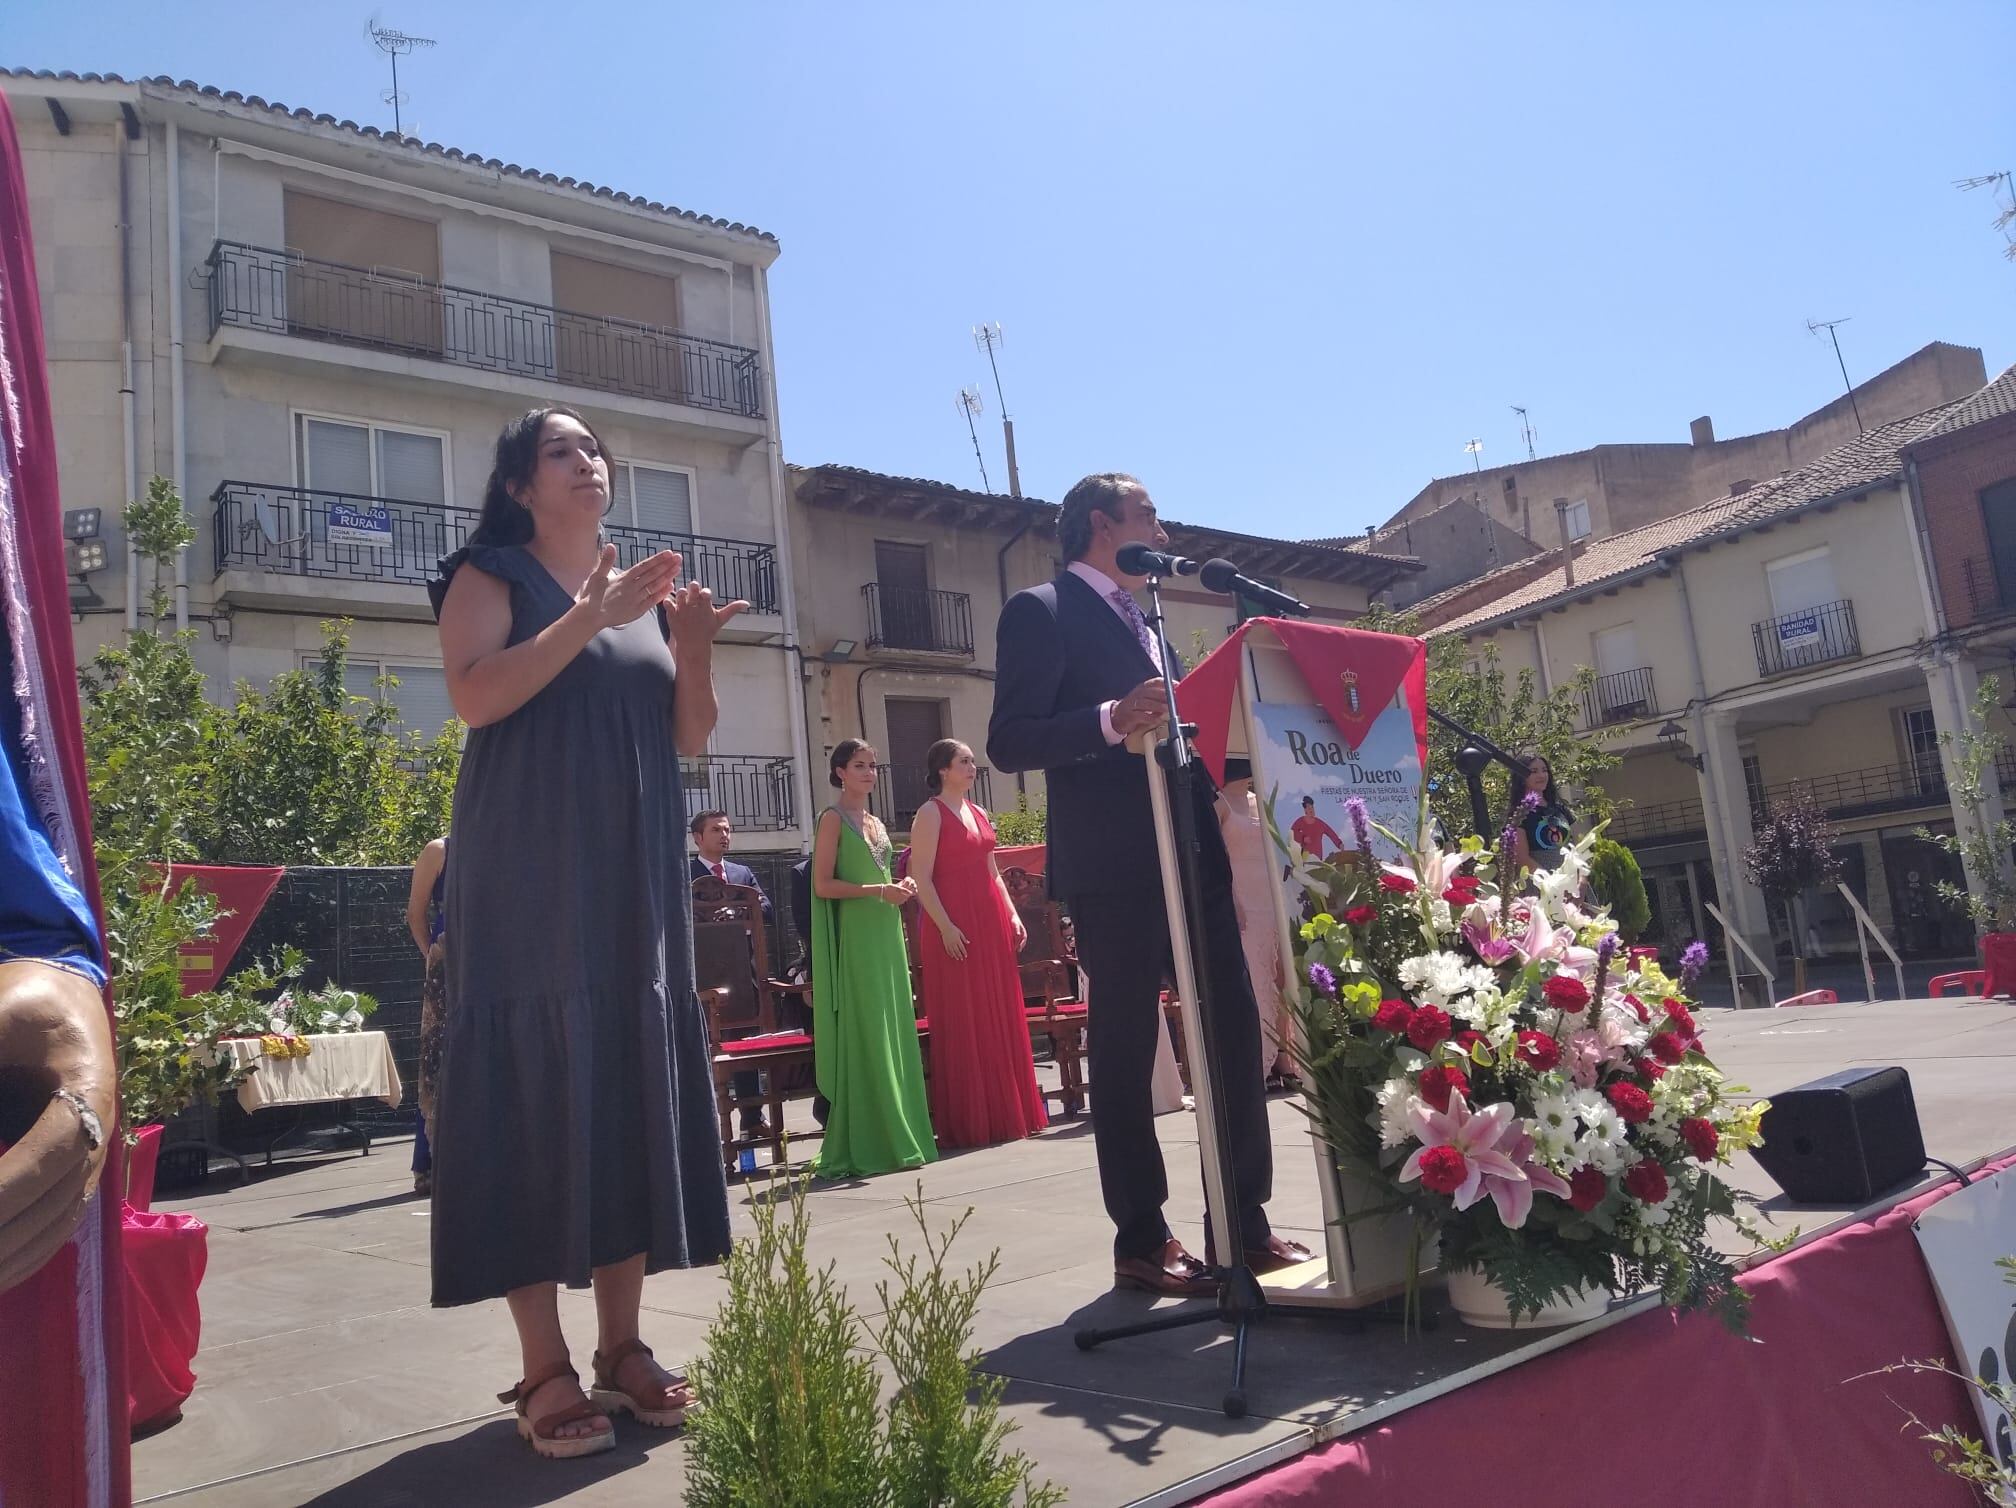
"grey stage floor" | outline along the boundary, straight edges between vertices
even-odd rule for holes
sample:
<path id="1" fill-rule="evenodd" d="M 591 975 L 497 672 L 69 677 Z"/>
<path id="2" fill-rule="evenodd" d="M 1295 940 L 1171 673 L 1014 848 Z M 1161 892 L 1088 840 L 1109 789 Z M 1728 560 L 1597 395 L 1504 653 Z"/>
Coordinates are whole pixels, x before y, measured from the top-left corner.
<path id="1" fill-rule="evenodd" d="M 319 1508 L 677 1504 L 683 1481 L 683 1441 L 619 1421 L 617 1450 L 584 1462 L 539 1462 L 517 1441 L 493 1394 L 517 1378 L 516 1348 L 501 1302 L 439 1312 L 427 1307 L 428 1204 L 411 1196 L 404 1142 L 373 1152 L 283 1163 L 250 1183 L 162 1201 L 211 1225 L 198 1386 L 179 1424 L 134 1446 L 136 1499 L 253 1508 L 314 1504 Z M 1082 1505 L 1182 1502 L 1330 1437 L 1367 1425 L 1547 1340 L 1468 1330 L 1451 1320 L 1410 1341 L 1384 1327 L 1354 1334 L 1327 1320 L 1274 1323 L 1257 1334 L 1249 1376 L 1252 1416 L 1234 1423 L 1218 1413 L 1231 1348 L 1215 1328 L 1181 1331 L 1079 1353 L 1070 1336 L 1080 1322 L 1119 1322 L 1146 1312 L 1147 1297 L 1110 1293 L 1109 1228 L 1101 1210 L 1089 1125 L 1081 1120 L 1017 1145 L 949 1156 L 920 1175 L 934 1221 L 975 1210 L 954 1256 L 1001 1252 L 976 1339 L 1008 1387 L 1019 1443 Z M 2016 1144 L 2016 1004 L 1914 1001 L 1706 1015 L 1709 1048 L 1734 1079 L 1765 1095 L 1852 1063 L 1900 1063 L 1910 1071 L 1930 1153 L 1963 1164 Z M 872 1314 L 887 1233 L 911 1230 L 902 1202 L 917 1180 L 907 1175 L 813 1192 L 814 1257 L 835 1263 L 856 1304 Z M 645 1337 L 669 1360 L 695 1351 L 722 1292 L 717 1273 L 658 1274 L 646 1282 Z M 1320 1246 L 1318 1200 L 1310 1142 L 1292 1105 L 1275 1102 L 1276 1224 Z M 1183 1113 L 1157 1122 L 1170 1167 L 1172 1221 L 1192 1249 L 1201 1249 L 1195 1124 Z M 584 1369 L 594 1338 L 591 1300 L 565 1294 L 562 1308 Z M 1811 1233 L 1850 1211 L 1781 1210 L 1780 1218 Z M 1761 1196 L 1773 1187 L 1746 1157 L 1735 1175 Z M 747 1229 L 749 1189 L 736 1189 L 737 1229 Z"/>

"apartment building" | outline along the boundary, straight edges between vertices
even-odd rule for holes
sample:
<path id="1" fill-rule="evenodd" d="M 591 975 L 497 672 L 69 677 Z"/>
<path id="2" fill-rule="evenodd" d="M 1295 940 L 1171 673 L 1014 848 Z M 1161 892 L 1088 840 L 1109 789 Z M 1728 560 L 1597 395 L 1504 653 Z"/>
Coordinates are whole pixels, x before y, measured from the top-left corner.
<path id="1" fill-rule="evenodd" d="M 144 590 L 123 559 L 120 511 L 157 474 L 173 479 L 200 534 L 175 571 L 175 618 L 198 629 L 197 658 L 220 699 L 239 679 L 258 684 L 314 655 L 325 618 L 351 618 L 354 690 L 392 698 L 405 725 L 431 733 L 450 715 L 424 583 L 473 529 L 497 431 L 535 403 L 568 403 L 587 415 L 612 451 L 614 494 L 608 532 L 627 562 L 667 546 L 685 551 L 690 576 L 752 603 L 716 655 L 723 713 L 709 756 L 688 763 L 689 802 L 729 808 L 750 847 L 797 851 L 807 838 L 804 708 L 790 652 L 796 634 L 766 275 L 780 248 L 771 234 L 644 198 L 233 93 L 173 81 L 15 71 L 0 75 L 21 128 L 57 418 L 60 475 L 66 508 L 103 507 L 107 566 L 80 578 L 72 595 L 80 659 L 134 626 Z"/>
<path id="2" fill-rule="evenodd" d="M 2008 706 L 2016 617 L 2016 553 L 1997 551 L 2016 536 L 2016 369 L 1961 400 L 1879 426 L 1784 476 L 1661 521 L 1562 553 L 1536 578 L 1527 562 L 1485 579 L 1428 606 L 1434 634 L 1453 634 L 1551 689 L 1592 668 L 1582 719 L 1623 757 L 1604 788 L 1627 803 L 1610 830 L 1636 851 L 1652 894 L 1659 941 L 1720 936 L 1705 909 L 1713 901 L 1758 948 L 1785 926 L 1743 876 L 1740 857 L 1771 802 L 1796 785 L 1812 792 L 1841 832 L 1845 882 L 1907 956 L 1964 957 L 1974 946 L 1966 920 L 1932 894 L 1938 880 L 1966 881 L 1958 862 L 1915 834 L 1955 831 L 1951 756 L 1941 737 L 1958 731 L 1983 676 L 2001 675 Z M 1810 926 L 1821 953 L 1856 951 L 1855 922 L 1838 895 L 1809 897 Z M 2016 780 L 2016 762 L 2004 757 L 2001 780 Z M 2000 820 L 1999 796 L 1984 818 Z"/>
<path id="3" fill-rule="evenodd" d="M 844 737 L 862 736 L 876 746 L 886 768 L 877 800 L 890 826 L 902 830 L 925 800 L 923 756 L 931 743 L 947 735 L 968 741 L 982 757 L 991 708 L 995 625 L 1006 597 L 1059 571 L 1055 504 L 835 465 L 792 469 L 791 537 L 801 598 L 799 626 L 806 649 L 807 762 L 823 773 L 826 753 Z M 1185 525 L 1164 519 L 1174 551 L 1201 559 L 1224 555 L 1255 578 L 1311 603 L 1315 621 L 1350 623 L 1384 586 L 1421 568 L 1411 559 Z M 1170 640 L 1192 662 L 1255 610 L 1249 604 L 1179 583 L 1163 591 Z M 1010 776 L 984 770 L 976 798 L 994 810 L 1013 806 L 1019 792 L 1041 801 L 1041 774 Z"/>

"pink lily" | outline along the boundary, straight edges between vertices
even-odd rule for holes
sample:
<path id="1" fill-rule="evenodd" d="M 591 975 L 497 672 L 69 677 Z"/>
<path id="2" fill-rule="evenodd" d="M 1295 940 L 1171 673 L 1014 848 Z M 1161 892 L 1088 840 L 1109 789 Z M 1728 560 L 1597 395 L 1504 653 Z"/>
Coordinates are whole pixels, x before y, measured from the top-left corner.
<path id="1" fill-rule="evenodd" d="M 1556 927 L 1549 921 L 1540 907 L 1529 902 L 1523 907 L 1523 925 L 1523 930 L 1511 933 L 1510 939 L 1516 952 L 1525 963 L 1552 959 L 1585 980 L 1592 976 L 1596 959 L 1595 951 L 1574 943 L 1575 933 L 1567 927 Z"/>
<path id="2" fill-rule="evenodd" d="M 1485 1181 L 1503 1224 L 1509 1229 L 1521 1229 L 1530 1214 L 1535 1192 L 1546 1192 L 1564 1200 L 1572 1193 L 1570 1185 L 1556 1174 L 1533 1159 L 1534 1142 L 1522 1123 L 1514 1123 L 1509 1135 L 1501 1144 L 1501 1149 L 1523 1176 L 1516 1182 L 1487 1174 Z"/>
<path id="3" fill-rule="evenodd" d="M 1462 937 L 1482 963 L 1493 966 L 1500 965 L 1513 956 L 1515 945 L 1505 938 L 1494 936 L 1488 920 L 1474 921 L 1470 919 L 1480 909 L 1474 906 L 1460 924 L 1459 930 Z"/>
<path id="4" fill-rule="evenodd" d="M 1486 1194 L 1486 1179 L 1523 1182 L 1526 1176 L 1497 1146 L 1513 1116 L 1513 1105 L 1502 1102 L 1473 1113 L 1460 1093 L 1451 1093 L 1447 1110 L 1438 1112 L 1418 1097 L 1410 1099 L 1406 1116 L 1411 1133 L 1423 1144 L 1410 1157 L 1398 1175 L 1403 1183 L 1419 1178 L 1423 1153 L 1432 1148 L 1450 1146 L 1463 1155 L 1468 1173 L 1451 1197 L 1456 1210 L 1467 1209 Z"/>

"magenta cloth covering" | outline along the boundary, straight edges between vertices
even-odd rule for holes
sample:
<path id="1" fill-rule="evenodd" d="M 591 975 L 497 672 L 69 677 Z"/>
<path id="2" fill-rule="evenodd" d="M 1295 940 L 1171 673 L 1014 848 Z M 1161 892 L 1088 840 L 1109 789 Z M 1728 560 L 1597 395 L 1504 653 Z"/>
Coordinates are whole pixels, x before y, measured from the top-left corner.
<path id="1" fill-rule="evenodd" d="M 1489 1484 L 1485 1495 L 1497 1503 L 1713 1504 L 1720 1508 L 1781 1508 L 1788 1503 L 1970 1508 L 1972 1490 L 1939 1470 L 1906 1422 L 1907 1411 L 1929 1424 L 1978 1428 L 1966 1391 L 1957 1381 L 1933 1375 L 1854 1378 L 1899 1360 L 1937 1359 L 1956 1366 L 1934 1289 L 1910 1227 L 1917 1214 L 1958 1187 L 1952 1183 L 1763 1264 L 1741 1279 L 1752 1298 L 1751 1343 L 1733 1336 L 1713 1317 L 1654 1311 L 1405 1412 L 1383 1425 L 1325 1444 L 1201 1500 L 1215 1508 L 1307 1508 L 1344 1502 L 1434 1502 L 1463 1484 Z M 1982 1171 L 2016 1164 L 2007 1156 Z"/>
<path id="2" fill-rule="evenodd" d="M 199 1347 L 201 1323 L 198 1291 L 207 1263 L 207 1226 L 194 1215 L 140 1211 L 128 1204 L 123 1211 L 123 1254 L 127 1279 L 125 1316 L 131 1428 L 135 1431 L 173 1418 L 197 1381 L 190 1365 Z"/>

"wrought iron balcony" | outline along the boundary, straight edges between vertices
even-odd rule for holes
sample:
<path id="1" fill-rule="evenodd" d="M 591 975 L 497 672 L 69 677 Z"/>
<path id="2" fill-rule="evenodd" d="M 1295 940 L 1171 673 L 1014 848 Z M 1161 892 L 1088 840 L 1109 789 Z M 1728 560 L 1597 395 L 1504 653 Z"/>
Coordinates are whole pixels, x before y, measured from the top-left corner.
<path id="1" fill-rule="evenodd" d="M 1842 600 L 1785 614 L 1753 624 L 1753 638 L 1759 677 L 1768 677 L 1835 660 L 1857 657 L 1860 652 L 1852 601 Z"/>
<path id="2" fill-rule="evenodd" d="M 379 350 L 477 369 L 694 407 L 753 419 L 763 417 L 763 388 L 757 352 L 699 336 L 611 317 L 581 314 L 387 271 L 315 259 L 288 252 L 219 240 L 207 262 L 212 335 L 231 327 Z"/>
<path id="3" fill-rule="evenodd" d="M 931 799 L 925 765 L 878 765 L 878 781 L 871 795 L 870 808 L 892 832 L 906 832 L 912 827 L 917 812 Z M 969 799 L 984 809 L 991 810 L 991 771 L 984 767 L 979 770 Z"/>
<path id="4" fill-rule="evenodd" d="M 1631 721 L 1651 716 L 1658 709 L 1653 687 L 1653 673 L 1650 667 L 1640 667 L 1598 677 L 1584 697 L 1584 710 L 1587 727 L 1595 727 Z"/>
<path id="5" fill-rule="evenodd" d="M 1805 790 L 1830 817 L 1845 817 L 1945 803 L 1949 800 L 1949 788 L 1939 755 L 1930 752 L 1905 763 L 1864 768 L 1772 784 L 1765 789 L 1762 809 L 1752 801 L 1752 820 L 1760 820 L 1773 800 L 1782 799 L 1795 790 Z M 1984 774 L 1984 786 L 2016 789 L 2016 749 L 2004 748 L 1998 755 L 1992 775 Z"/>
<path id="6" fill-rule="evenodd" d="M 711 809 L 725 809 L 734 828 L 743 831 L 780 831 L 795 828 L 794 765 L 789 757 L 741 754 L 682 757 L 680 763 L 688 815 Z"/>
<path id="7" fill-rule="evenodd" d="M 1698 799 L 1684 799 L 1652 805 L 1623 807 L 1614 815 L 1606 835 L 1621 842 L 1641 844 L 1652 841 L 1670 841 L 1691 835 L 1699 836 L 1705 833 L 1705 819 L 1702 804 Z"/>
<path id="8" fill-rule="evenodd" d="M 868 617 L 867 647 L 871 650 L 896 650 L 972 657 L 975 648 L 970 597 L 964 593 L 887 586 L 873 581 L 862 586 Z"/>
<path id="9" fill-rule="evenodd" d="M 436 572 L 440 558 L 467 543 L 479 520 L 478 511 L 332 491 L 226 480 L 212 493 L 214 571 L 242 570 L 327 579 L 424 585 Z M 665 548 L 684 553 L 683 576 L 708 585 L 720 599 L 743 598 L 759 613 L 779 612 L 776 547 L 765 543 L 676 534 L 605 523 L 604 530 L 625 566 Z"/>

